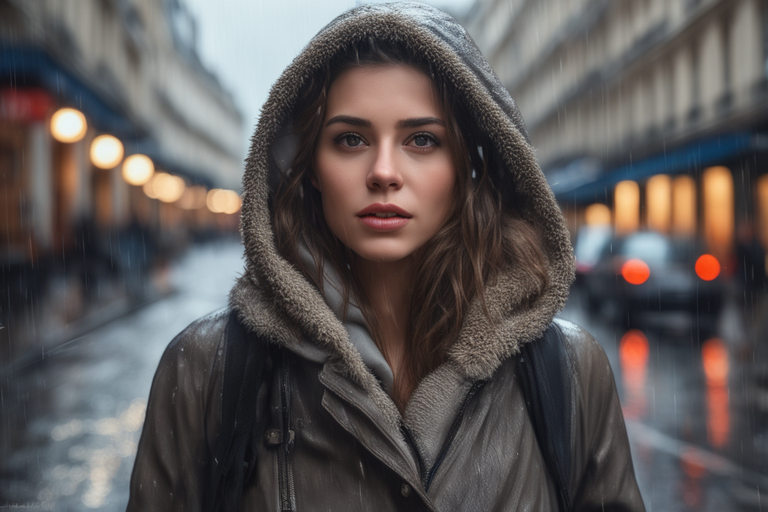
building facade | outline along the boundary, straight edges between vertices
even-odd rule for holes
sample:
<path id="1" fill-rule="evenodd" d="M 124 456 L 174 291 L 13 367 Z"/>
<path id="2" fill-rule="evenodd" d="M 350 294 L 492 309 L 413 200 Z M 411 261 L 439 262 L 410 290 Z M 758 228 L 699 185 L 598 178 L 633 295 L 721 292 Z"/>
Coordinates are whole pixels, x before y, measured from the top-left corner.
<path id="1" fill-rule="evenodd" d="M 581 224 L 611 221 L 620 234 L 643 228 L 701 237 L 710 249 L 725 258 L 732 257 L 739 226 L 756 230 L 764 245 L 768 247 L 768 177 L 764 176 L 766 166 L 768 99 L 766 48 L 768 44 L 768 1 L 754 0 L 478 0 L 465 25 L 520 107 L 542 166 L 575 231 Z"/>
<path id="2" fill-rule="evenodd" d="M 89 303 L 108 302 L 108 285 L 118 283 L 123 295 L 142 285 L 146 271 L 178 249 L 193 233 L 221 228 L 237 229 L 236 207 L 227 209 L 228 215 L 210 207 L 216 189 L 239 190 L 245 150 L 241 115 L 231 96 L 200 62 L 196 50 L 196 23 L 181 0 L 0 0 L 0 289 L 5 290 L 0 305 L 0 323 L 23 323 L 20 313 L 48 300 L 56 306 L 38 311 L 38 324 L 26 330 L 45 332 L 43 323 L 57 315 L 50 311 L 59 308 L 65 324 L 83 314 Z M 127 163 L 132 155 L 144 155 L 156 172 L 154 181 L 142 186 L 131 178 Z M 65 109 L 82 123 L 82 133 L 68 141 L 58 136 L 53 118 Z M 105 167 L 94 160 L 95 141 L 107 135 L 120 147 L 119 158 Z M 13 356 L 0 352 L 0 366 Z M 158 190 L 163 183 L 174 190 Z"/>

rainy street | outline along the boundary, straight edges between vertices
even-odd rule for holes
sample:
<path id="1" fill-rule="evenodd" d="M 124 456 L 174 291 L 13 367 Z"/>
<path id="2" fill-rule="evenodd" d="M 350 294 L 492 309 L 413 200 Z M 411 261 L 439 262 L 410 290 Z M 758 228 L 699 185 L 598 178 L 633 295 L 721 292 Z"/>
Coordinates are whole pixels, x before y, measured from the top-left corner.
<path id="1" fill-rule="evenodd" d="M 235 241 L 196 247 L 174 266 L 169 277 L 173 291 L 170 295 L 69 342 L 52 349 L 28 367 L 14 369 L 15 375 L 3 374 L 1 413 L 3 420 L 0 451 L 0 507 L 70 511 L 89 509 L 124 510 L 128 499 L 128 484 L 152 378 L 165 346 L 184 328 L 197 318 L 226 305 L 228 291 L 242 267 L 241 246 Z"/>
<path id="2" fill-rule="evenodd" d="M 3 446 L 0 456 L 0 503 L 42 510 L 123 510 L 127 501 L 129 479 L 152 377 L 165 345 L 191 321 L 226 304 L 227 292 L 242 265 L 239 244 L 233 241 L 196 246 L 171 269 L 172 294 L 49 351 L 25 368 L 16 368 L 14 376 L 4 375 L 2 387 Z M 698 341 L 695 321 L 674 328 L 632 329 L 628 334 L 601 317 L 588 315 L 581 306 L 583 297 L 577 288 L 562 316 L 583 325 L 601 342 L 613 367 L 631 440 L 637 475 L 648 511 L 727 510 L 761 510 L 761 492 L 768 487 L 765 462 L 768 458 L 768 409 L 765 371 L 753 363 L 761 347 L 750 347 L 747 333 L 733 333 L 741 338 L 733 342 L 725 335 Z M 725 309 L 719 324 L 728 329 L 729 315 L 739 315 L 738 310 Z"/>

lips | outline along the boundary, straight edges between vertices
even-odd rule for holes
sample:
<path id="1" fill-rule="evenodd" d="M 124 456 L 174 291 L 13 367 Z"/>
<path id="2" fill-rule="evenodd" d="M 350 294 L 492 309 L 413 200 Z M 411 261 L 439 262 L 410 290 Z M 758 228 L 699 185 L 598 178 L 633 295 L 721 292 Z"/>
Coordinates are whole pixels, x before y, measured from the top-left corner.
<path id="1" fill-rule="evenodd" d="M 406 225 L 412 216 L 410 213 L 396 205 L 391 204 L 373 203 L 356 214 L 364 225 L 371 229 L 384 232 L 397 230 Z M 382 217 L 374 215 L 378 213 L 395 214 L 390 216 Z"/>
<path id="2" fill-rule="evenodd" d="M 409 218 L 413 217 L 410 213 L 395 204 L 390 204 L 375 203 L 368 206 L 356 214 L 359 218 L 368 215 L 374 215 L 377 213 L 393 213 L 400 217 Z"/>

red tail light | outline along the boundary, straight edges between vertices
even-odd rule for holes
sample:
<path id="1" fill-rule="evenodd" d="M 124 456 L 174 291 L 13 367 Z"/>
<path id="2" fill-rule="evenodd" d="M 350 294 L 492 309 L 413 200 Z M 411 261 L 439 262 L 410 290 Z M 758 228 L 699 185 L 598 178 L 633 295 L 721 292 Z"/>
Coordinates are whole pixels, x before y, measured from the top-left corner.
<path id="1" fill-rule="evenodd" d="M 719 261 L 713 256 L 709 254 L 704 254 L 697 259 L 695 266 L 696 273 L 702 280 L 709 281 L 713 280 L 720 274 L 721 268 Z"/>
<path id="2" fill-rule="evenodd" d="M 647 264 L 643 261 L 639 259 L 630 259 L 623 264 L 621 268 L 621 275 L 629 284 L 639 285 L 645 283 L 648 279 L 650 275 L 650 270 Z"/>

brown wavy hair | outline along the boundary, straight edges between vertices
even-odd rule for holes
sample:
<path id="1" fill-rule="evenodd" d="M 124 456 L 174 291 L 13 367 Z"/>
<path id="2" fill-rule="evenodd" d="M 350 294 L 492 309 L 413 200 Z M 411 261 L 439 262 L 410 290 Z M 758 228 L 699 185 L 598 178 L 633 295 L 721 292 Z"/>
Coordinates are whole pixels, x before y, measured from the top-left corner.
<path id="1" fill-rule="evenodd" d="M 324 218 L 321 195 L 312 185 L 310 179 L 314 173 L 315 151 L 325 115 L 327 93 L 334 79 L 350 67 L 408 64 L 430 76 L 438 93 L 448 130 L 448 140 L 457 173 L 452 209 L 447 219 L 431 240 L 416 252 L 415 276 L 410 299 L 410 311 L 404 359 L 396 376 L 391 396 L 402 411 L 419 381 L 445 361 L 448 350 L 458 336 L 471 301 L 477 296 L 487 316 L 491 317 L 485 305 L 485 287 L 493 284 L 499 273 L 510 266 L 523 267 L 539 284 L 538 293 L 528 300 L 535 301 L 548 285 L 547 263 L 536 228 L 521 218 L 511 205 L 505 205 L 490 175 L 502 172 L 501 163 L 493 146 L 480 133 L 449 81 L 434 70 L 428 61 L 398 45 L 369 40 L 355 45 L 329 62 L 312 77 L 298 102 L 292 122 L 300 141 L 292 166 L 277 185 L 271 206 L 276 245 L 281 255 L 298 268 L 323 292 L 323 266 L 330 263 L 341 278 L 344 303 L 348 305 L 351 292 L 364 316 L 373 339 L 391 367 L 391 360 L 384 348 L 376 317 L 356 275 L 356 254 L 333 235 Z M 299 247 L 303 243 L 313 256 L 315 269 L 306 268 L 299 256 Z"/>

